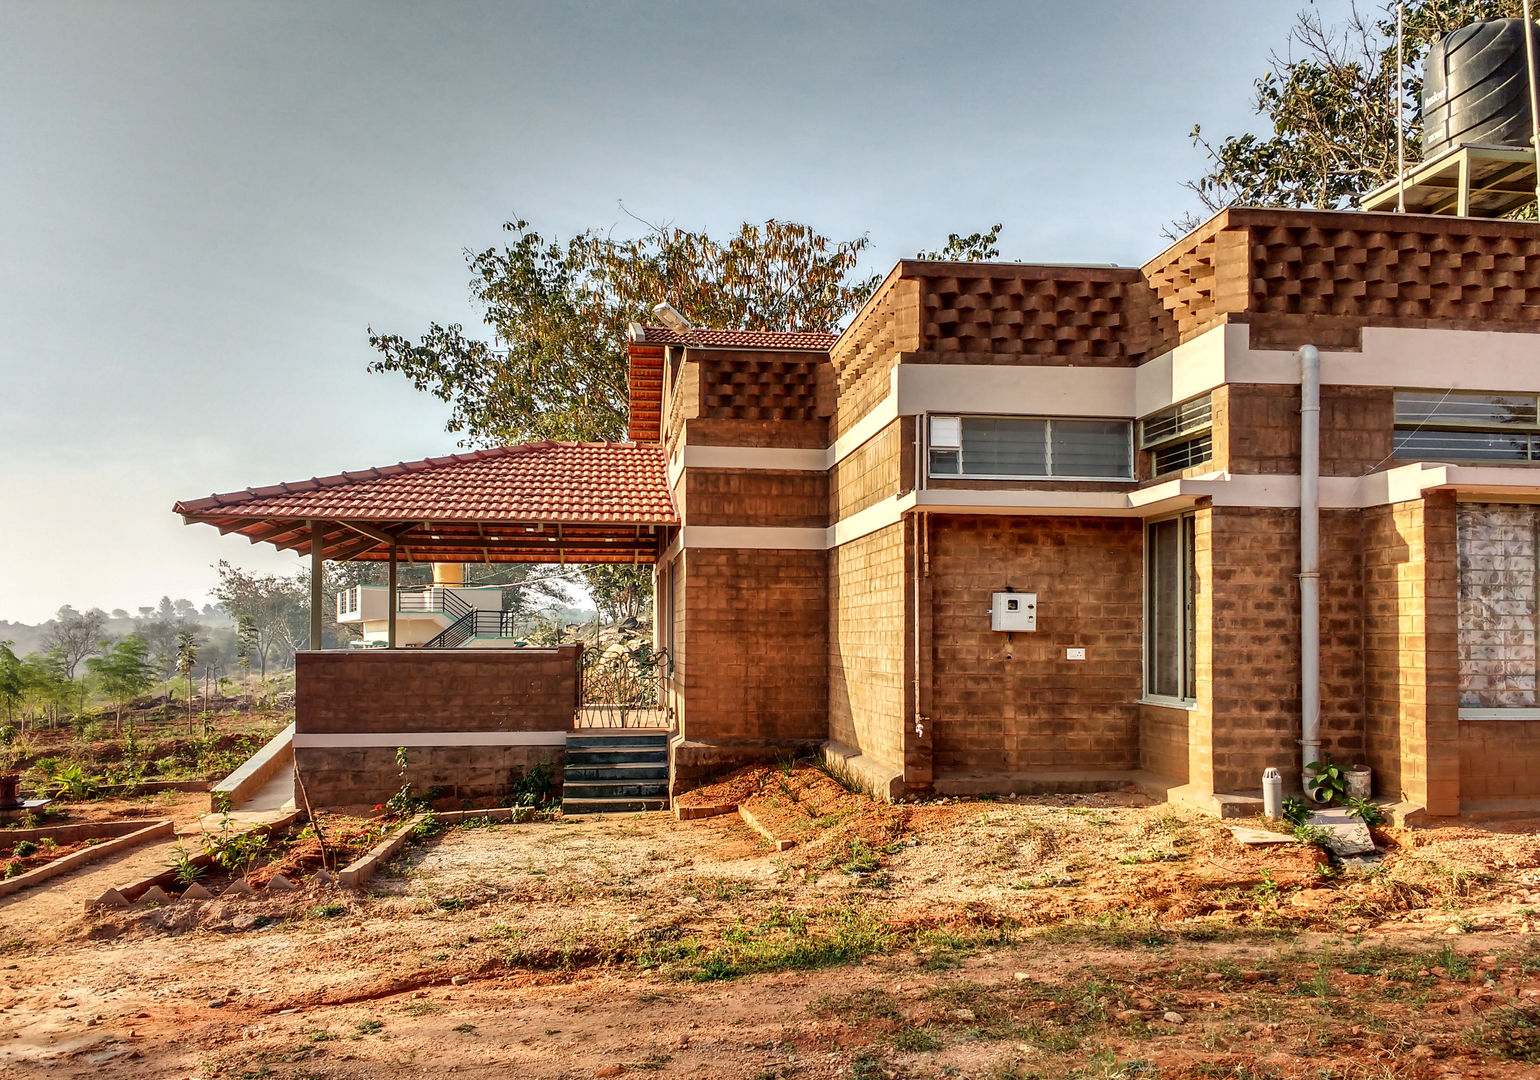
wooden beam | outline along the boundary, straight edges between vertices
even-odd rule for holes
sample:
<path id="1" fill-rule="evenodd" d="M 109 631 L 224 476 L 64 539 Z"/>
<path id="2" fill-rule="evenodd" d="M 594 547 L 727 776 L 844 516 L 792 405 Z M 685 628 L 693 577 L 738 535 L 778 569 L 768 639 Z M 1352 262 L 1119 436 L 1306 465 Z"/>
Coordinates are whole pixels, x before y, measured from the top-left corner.
<path id="1" fill-rule="evenodd" d="M 397 648 L 398 569 L 396 544 L 392 543 L 389 547 L 387 648 L 392 649 Z"/>

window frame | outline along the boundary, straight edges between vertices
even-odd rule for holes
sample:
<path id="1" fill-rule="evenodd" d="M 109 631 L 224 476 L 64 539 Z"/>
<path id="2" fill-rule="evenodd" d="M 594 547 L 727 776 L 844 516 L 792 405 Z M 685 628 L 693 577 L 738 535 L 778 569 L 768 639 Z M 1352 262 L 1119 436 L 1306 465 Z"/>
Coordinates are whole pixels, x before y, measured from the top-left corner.
<path id="1" fill-rule="evenodd" d="M 1164 707 L 1191 709 L 1196 707 L 1198 676 L 1196 658 L 1197 599 L 1200 592 L 1196 562 L 1196 512 L 1189 510 L 1148 519 L 1144 522 L 1142 562 L 1142 606 L 1143 610 L 1141 684 L 1143 702 Z M 1185 575 L 1187 588 L 1186 600 L 1178 605 L 1178 695 L 1157 692 L 1152 686 L 1156 654 L 1154 639 L 1156 628 L 1153 617 L 1155 584 L 1151 536 L 1153 527 L 1170 522 L 1177 522 L 1178 556 L 1178 572 Z"/>
<path id="2" fill-rule="evenodd" d="M 1134 421 L 1126 417 L 1104 416 L 1065 416 L 981 413 L 928 413 L 924 415 L 925 427 L 924 465 L 927 479 L 947 480 L 1022 481 L 1101 483 L 1133 483 L 1137 481 L 1137 466 Z M 1119 476 L 1037 474 L 972 473 L 966 471 L 962 448 L 964 426 L 969 419 L 1039 421 L 1044 423 L 1044 459 L 1046 467 L 1051 471 L 1053 463 L 1053 426 L 1055 422 L 1073 423 L 1077 422 L 1117 424 L 1125 429 L 1127 453 L 1127 471 Z M 957 420 L 959 427 L 958 446 L 935 447 L 931 441 L 931 425 L 934 420 Z M 959 471 L 954 473 L 939 473 L 934 470 L 933 453 L 938 449 L 957 453 Z"/>
<path id="3" fill-rule="evenodd" d="M 1213 461 L 1213 391 L 1210 390 L 1167 406 L 1139 419 L 1137 423 L 1137 450 L 1150 454 L 1151 478 L 1172 475 Z M 1160 468 L 1159 463 L 1162 455 L 1206 440 L 1208 444 L 1200 459 L 1175 467 Z M 1172 430 L 1154 437 L 1147 436 L 1146 430 L 1149 422 L 1170 413 L 1175 424 Z M 1205 407 L 1201 421 L 1184 426 L 1183 412 L 1198 402 L 1203 402 Z"/>
<path id="4" fill-rule="evenodd" d="M 1540 464 L 1540 392 L 1519 392 L 1396 388 L 1393 398 L 1392 443 L 1391 460 L 1407 462 L 1432 461 L 1461 464 L 1525 466 Z M 1463 454 L 1457 451 L 1446 453 L 1403 453 L 1402 436 L 1415 436 L 1425 432 L 1484 435 L 1504 437 L 1523 437 L 1526 442 L 1525 456 L 1521 458 L 1476 454 Z M 1463 399 L 1494 398 L 1528 399 L 1537 414 L 1535 420 L 1504 423 L 1435 416 L 1431 413 L 1447 401 Z M 1422 419 L 1402 418 L 1403 397 L 1412 396 L 1439 397 L 1428 409 L 1429 415 Z"/>

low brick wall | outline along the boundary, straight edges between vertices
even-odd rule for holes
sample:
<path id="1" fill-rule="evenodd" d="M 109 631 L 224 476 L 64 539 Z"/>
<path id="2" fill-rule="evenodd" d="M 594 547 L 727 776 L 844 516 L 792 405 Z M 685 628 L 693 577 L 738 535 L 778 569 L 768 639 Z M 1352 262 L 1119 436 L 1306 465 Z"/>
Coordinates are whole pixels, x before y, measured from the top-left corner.
<path id="1" fill-rule="evenodd" d="M 312 807 L 381 803 L 401 787 L 396 748 L 407 748 L 408 778 L 419 795 L 438 787 L 446 800 L 496 800 L 508 794 L 518 770 L 549 761 L 559 791 L 566 733 L 572 729 L 579 699 L 581 645 L 547 649 L 501 650 L 381 650 L 300 653 L 296 662 L 295 763 Z"/>
<path id="2" fill-rule="evenodd" d="M 1540 720 L 1460 720 L 1459 725 L 1460 767 L 1460 795 L 1462 804 L 1521 799 L 1540 799 Z"/>

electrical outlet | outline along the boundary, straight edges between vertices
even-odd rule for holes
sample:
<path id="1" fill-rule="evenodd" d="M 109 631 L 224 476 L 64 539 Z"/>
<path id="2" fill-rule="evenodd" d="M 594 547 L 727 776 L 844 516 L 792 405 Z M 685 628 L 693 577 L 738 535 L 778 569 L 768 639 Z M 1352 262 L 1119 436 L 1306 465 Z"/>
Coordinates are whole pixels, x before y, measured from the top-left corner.
<path id="1" fill-rule="evenodd" d="M 1066 659 L 1073 661 L 1082 661 L 1086 659 L 1086 649 L 1081 647 L 1066 648 Z"/>

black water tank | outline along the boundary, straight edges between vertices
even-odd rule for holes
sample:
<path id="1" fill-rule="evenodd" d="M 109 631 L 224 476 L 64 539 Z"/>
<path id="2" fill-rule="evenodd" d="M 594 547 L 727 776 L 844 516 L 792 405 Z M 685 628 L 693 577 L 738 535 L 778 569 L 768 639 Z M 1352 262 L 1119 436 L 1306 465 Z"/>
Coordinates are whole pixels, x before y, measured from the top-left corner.
<path id="1" fill-rule="evenodd" d="M 1431 45 L 1424 68 L 1423 103 L 1424 122 L 1423 159 L 1427 160 L 1462 142 L 1527 148 L 1533 135 L 1528 79 L 1526 73 L 1525 21 L 1521 19 L 1496 19 L 1478 22 L 1446 35 Z M 1540 57 L 1540 26 L 1532 25 L 1528 28 Z"/>

